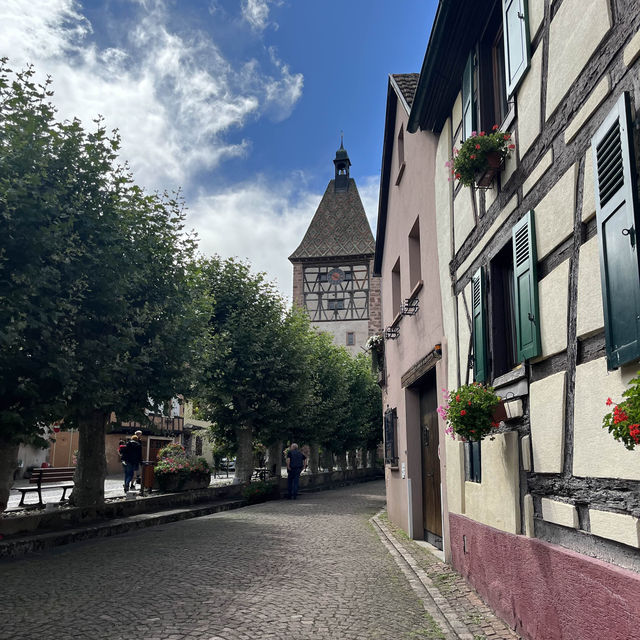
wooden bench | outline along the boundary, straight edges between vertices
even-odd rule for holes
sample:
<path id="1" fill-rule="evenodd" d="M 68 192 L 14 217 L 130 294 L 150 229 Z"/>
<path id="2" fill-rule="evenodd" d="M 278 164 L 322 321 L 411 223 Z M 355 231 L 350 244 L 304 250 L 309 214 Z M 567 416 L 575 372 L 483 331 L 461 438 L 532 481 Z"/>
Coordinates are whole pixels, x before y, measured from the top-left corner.
<path id="1" fill-rule="evenodd" d="M 22 493 L 19 506 L 23 506 L 26 492 L 37 492 L 39 499 L 39 505 L 43 505 L 42 492 L 42 484 L 53 484 L 44 488 L 57 489 L 63 489 L 62 501 L 66 495 L 67 490 L 73 488 L 74 485 L 73 480 L 75 471 L 75 467 L 49 467 L 34 469 L 30 478 L 30 484 L 38 486 L 19 487 L 15 488 Z"/>

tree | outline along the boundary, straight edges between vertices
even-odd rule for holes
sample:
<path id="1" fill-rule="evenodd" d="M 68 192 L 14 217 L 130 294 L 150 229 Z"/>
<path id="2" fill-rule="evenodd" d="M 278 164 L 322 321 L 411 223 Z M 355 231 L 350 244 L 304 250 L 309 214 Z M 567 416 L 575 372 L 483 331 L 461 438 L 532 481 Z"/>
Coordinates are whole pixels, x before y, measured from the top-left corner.
<path id="1" fill-rule="evenodd" d="M 234 259 L 222 260 L 217 257 L 210 260 L 204 270 L 211 297 L 214 301 L 206 342 L 197 362 L 198 377 L 193 392 L 201 416 L 212 422 L 215 435 L 235 443 L 237 452 L 235 482 L 249 481 L 253 469 L 252 440 L 257 439 L 267 445 L 282 438 L 292 414 L 298 410 L 299 400 L 304 394 L 304 322 L 299 314 L 285 314 L 284 303 L 262 273 L 252 273 L 248 264 Z"/>
<path id="2" fill-rule="evenodd" d="M 104 436 L 109 417 L 114 411 L 119 419 L 137 418 L 149 404 L 149 397 L 164 401 L 178 392 L 198 332 L 206 297 L 198 294 L 199 268 L 193 264 L 194 240 L 183 233 L 184 214 L 179 198 L 146 193 L 134 183 L 126 167 L 115 164 L 120 140 L 115 132 L 110 138 L 99 119 L 94 132 L 86 133 L 78 120 L 57 123 L 54 109 L 48 101 L 50 81 L 41 86 L 34 83 L 32 67 L 13 76 L 3 60 L 0 69 L 0 299 L 1 378 L 0 388 L 0 459 L 14 463 L 1 465 L 0 508 L 9 486 L 8 471 L 14 469 L 18 443 L 41 434 L 43 425 L 56 418 L 79 427 L 80 439 L 76 486 L 70 499 L 82 506 L 100 505 L 103 500 L 103 482 L 105 473 Z"/>

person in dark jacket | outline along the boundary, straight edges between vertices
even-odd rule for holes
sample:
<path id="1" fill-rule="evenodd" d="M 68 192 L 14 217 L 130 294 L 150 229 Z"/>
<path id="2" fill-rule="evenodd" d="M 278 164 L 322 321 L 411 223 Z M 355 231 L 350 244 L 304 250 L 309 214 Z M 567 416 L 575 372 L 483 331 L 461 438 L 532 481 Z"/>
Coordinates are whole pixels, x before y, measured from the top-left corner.
<path id="1" fill-rule="evenodd" d="M 288 499 L 297 499 L 300 473 L 307 467 L 306 457 L 299 449 L 297 443 L 292 443 L 286 457 L 288 477 Z"/>
<path id="2" fill-rule="evenodd" d="M 124 488 L 125 492 L 128 492 L 135 474 L 138 470 L 142 459 L 142 448 L 138 438 L 135 434 L 128 443 L 127 443 L 122 457 L 125 463 L 125 473 Z"/>

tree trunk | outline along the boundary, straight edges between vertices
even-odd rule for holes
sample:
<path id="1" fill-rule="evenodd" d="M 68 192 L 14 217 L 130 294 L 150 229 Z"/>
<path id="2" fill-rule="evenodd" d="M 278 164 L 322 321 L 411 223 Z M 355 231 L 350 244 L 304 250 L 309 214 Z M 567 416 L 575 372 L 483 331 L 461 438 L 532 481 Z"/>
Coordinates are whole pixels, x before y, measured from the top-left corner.
<path id="1" fill-rule="evenodd" d="M 17 466 L 17 461 L 19 444 L 11 444 L 4 442 L 0 442 L 0 513 L 4 512 L 7 506 L 11 487 L 13 483 L 13 475 Z"/>
<path id="2" fill-rule="evenodd" d="M 347 468 L 347 459 L 346 453 L 338 453 L 340 454 L 336 454 L 337 463 L 338 467 L 341 471 L 345 471 Z"/>
<path id="3" fill-rule="evenodd" d="M 352 450 L 348 452 L 348 461 L 349 467 L 353 469 L 353 470 L 357 469 L 357 452 L 356 450 Z"/>
<path id="4" fill-rule="evenodd" d="M 283 444 L 281 440 L 272 444 L 268 447 L 266 455 L 266 463 L 267 469 L 270 475 L 277 478 L 281 478 L 282 458 L 282 448 Z"/>
<path id="5" fill-rule="evenodd" d="M 233 484 L 238 484 L 250 481 L 253 471 L 253 454 L 252 441 L 253 431 L 250 425 L 238 425 L 235 430 L 237 441 L 237 454 L 235 468 L 235 472 Z"/>
<path id="6" fill-rule="evenodd" d="M 75 485 L 69 499 L 70 504 L 80 507 L 101 507 L 104 503 L 104 484 L 106 473 L 105 438 L 106 427 L 110 413 L 96 410 L 78 419 L 79 435 L 79 451 L 74 480 Z"/>
<path id="7" fill-rule="evenodd" d="M 312 443 L 309 447 L 310 453 L 309 455 L 308 466 L 312 474 L 317 474 L 319 470 L 319 445 L 316 443 Z"/>

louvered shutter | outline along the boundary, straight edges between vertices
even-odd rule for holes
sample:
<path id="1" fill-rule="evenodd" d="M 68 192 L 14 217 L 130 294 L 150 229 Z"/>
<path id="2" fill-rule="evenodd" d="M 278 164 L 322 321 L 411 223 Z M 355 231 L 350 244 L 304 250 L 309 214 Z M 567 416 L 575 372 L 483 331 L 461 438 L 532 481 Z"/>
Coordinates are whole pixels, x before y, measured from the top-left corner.
<path id="1" fill-rule="evenodd" d="M 472 279 L 472 315 L 473 323 L 472 327 L 473 335 L 474 363 L 474 380 L 480 382 L 486 381 L 488 374 L 488 363 L 486 343 L 486 314 L 484 300 L 484 273 L 482 267 L 475 273 Z"/>
<path id="2" fill-rule="evenodd" d="M 503 29 L 507 94 L 509 98 L 519 84 L 529 66 L 530 58 L 528 24 L 528 13 L 527 0 L 503 0 Z"/>
<path id="3" fill-rule="evenodd" d="M 516 357 L 517 363 L 541 354 L 541 346 L 538 295 L 537 268 L 537 261 L 534 212 L 530 211 L 513 227 L 512 234 L 514 272 L 514 311 L 516 327 Z"/>
<path id="4" fill-rule="evenodd" d="M 602 293 L 604 310 L 605 333 L 608 369 L 615 369 L 640 356 L 640 281 L 637 243 L 638 209 L 635 182 L 636 176 L 632 141 L 629 96 L 624 92 L 612 110 L 592 138 L 598 235 L 599 241 Z"/>
<path id="5" fill-rule="evenodd" d="M 475 129 L 475 113 L 473 96 L 474 92 L 473 82 L 474 70 L 474 54 L 472 50 L 469 56 L 463 75 L 462 94 L 462 115 L 463 127 L 462 136 L 464 141 L 471 136 L 471 132 Z"/>

